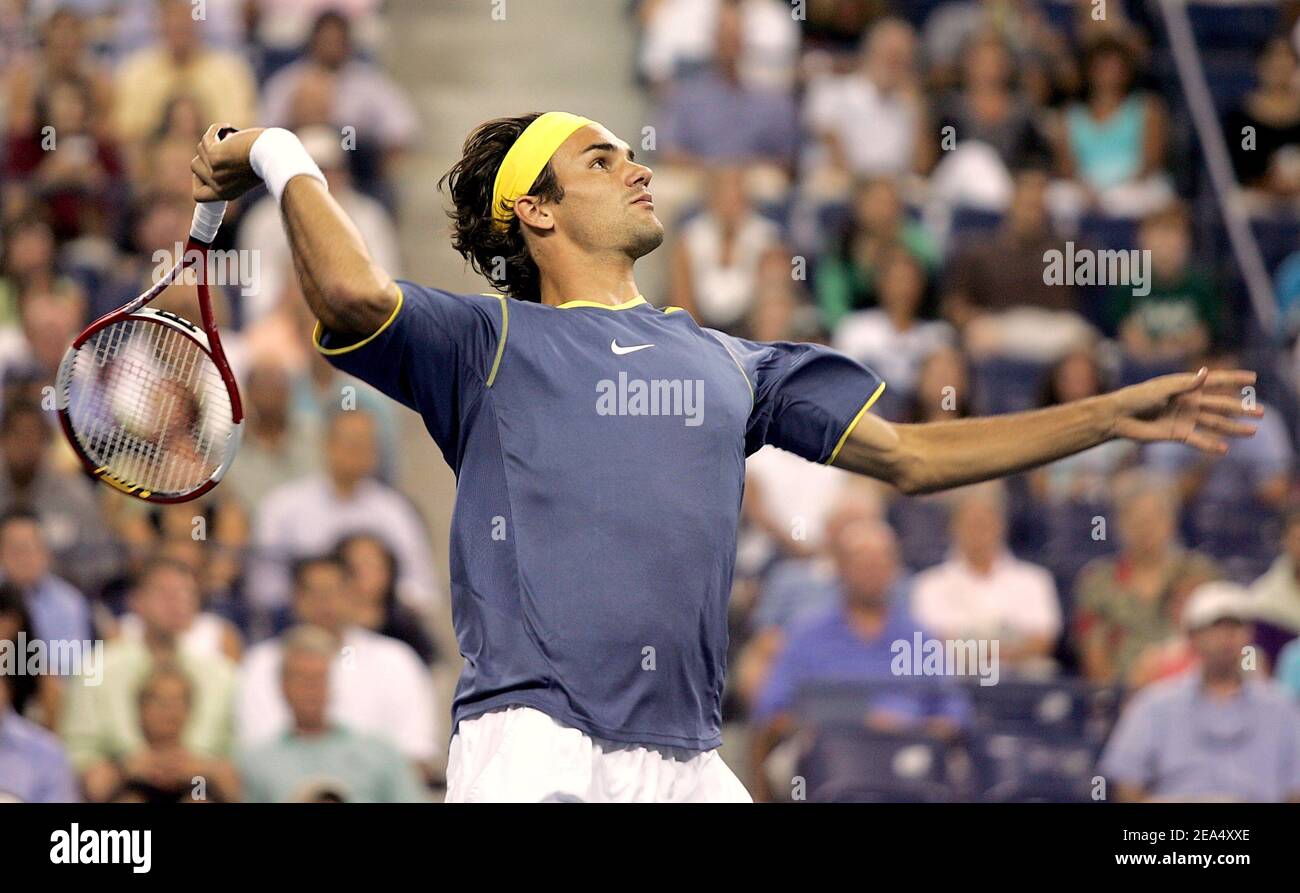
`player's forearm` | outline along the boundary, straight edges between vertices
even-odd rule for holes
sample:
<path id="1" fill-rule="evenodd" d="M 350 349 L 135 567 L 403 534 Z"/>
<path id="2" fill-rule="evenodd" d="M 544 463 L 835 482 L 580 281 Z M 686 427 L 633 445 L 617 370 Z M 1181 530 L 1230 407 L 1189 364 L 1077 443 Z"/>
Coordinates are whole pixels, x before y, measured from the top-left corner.
<path id="1" fill-rule="evenodd" d="M 867 416 L 846 443 L 835 465 L 885 480 L 906 493 L 927 493 L 998 477 L 1032 468 L 1095 446 L 1111 437 L 1116 414 L 1112 396 L 1105 395 L 1046 409 L 992 417 L 932 423 L 891 425 Z"/>
<path id="2" fill-rule="evenodd" d="M 360 233 L 325 187 L 312 177 L 300 176 L 290 180 L 285 189 L 281 206 L 283 219 L 301 288 L 311 310 L 326 328 L 341 334 L 367 335 L 378 329 L 391 314 L 397 300 L 396 287 L 388 273 L 373 263 Z"/>

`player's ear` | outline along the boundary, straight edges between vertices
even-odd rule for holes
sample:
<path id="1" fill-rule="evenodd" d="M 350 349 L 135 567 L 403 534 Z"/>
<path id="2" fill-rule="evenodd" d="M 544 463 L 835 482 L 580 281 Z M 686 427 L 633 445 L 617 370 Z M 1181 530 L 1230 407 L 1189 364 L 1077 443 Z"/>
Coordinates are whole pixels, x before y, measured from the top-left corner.
<path id="1" fill-rule="evenodd" d="M 549 230 L 555 228 L 555 220 L 550 208 L 534 196 L 526 195 L 518 197 L 513 206 L 514 212 L 521 222 L 537 229 Z"/>

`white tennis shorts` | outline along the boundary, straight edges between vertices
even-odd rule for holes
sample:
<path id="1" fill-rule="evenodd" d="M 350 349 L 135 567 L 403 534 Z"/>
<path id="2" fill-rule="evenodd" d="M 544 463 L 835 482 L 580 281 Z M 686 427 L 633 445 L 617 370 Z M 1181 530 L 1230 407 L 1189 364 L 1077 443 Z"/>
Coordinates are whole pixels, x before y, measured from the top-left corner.
<path id="1" fill-rule="evenodd" d="M 702 752 L 679 748 L 633 745 L 596 738 L 563 725 L 541 711 L 523 706 L 496 709 L 460 723 L 449 747 L 446 802 L 753 802 L 743 785 L 715 750 Z"/>

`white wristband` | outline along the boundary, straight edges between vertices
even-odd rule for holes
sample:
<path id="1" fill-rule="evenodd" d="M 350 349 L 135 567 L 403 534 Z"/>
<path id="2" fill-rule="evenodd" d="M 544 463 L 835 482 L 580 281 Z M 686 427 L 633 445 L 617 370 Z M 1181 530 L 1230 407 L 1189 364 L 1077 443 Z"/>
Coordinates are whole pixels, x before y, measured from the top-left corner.
<path id="1" fill-rule="evenodd" d="M 267 128 L 255 141 L 250 150 L 249 160 L 252 170 L 262 179 L 279 206 L 284 189 L 292 178 L 301 175 L 312 177 L 327 186 L 324 175 L 295 135 L 284 128 Z"/>

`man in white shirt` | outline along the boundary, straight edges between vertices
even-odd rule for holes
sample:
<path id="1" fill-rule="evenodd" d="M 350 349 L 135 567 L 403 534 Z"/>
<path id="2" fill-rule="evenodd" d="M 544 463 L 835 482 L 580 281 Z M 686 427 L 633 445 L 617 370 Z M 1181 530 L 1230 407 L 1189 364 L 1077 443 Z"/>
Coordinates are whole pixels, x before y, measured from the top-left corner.
<path id="1" fill-rule="evenodd" d="M 913 590 L 913 612 L 920 623 L 944 639 L 998 639 L 1000 660 L 1006 669 L 1044 670 L 1063 625 L 1054 581 L 1046 569 L 1015 558 L 1007 549 L 1005 493 L 1000 482 L 970 487 L 954 504 L 951 525 L 953 554 L 947 561 L 916 575 Z"/>
<path id="2" fill-rule="evenodd" d="M 381 737 L 422 768 L 429 766 L 439 745 L 434 694 L 430 672 L 408 645 L 353 624 L 353 605 L 345 566 L 331 557 L 308 558 L 295 567 L 294 608 L 297 621 L 322 629 L 334 637 L 338 646 L 329 681 L 329 718 L 355 732 Z M 241 667 L 236 708 L 236 737 L 242 750 L 262 745 L 292 729 L 292 717 L 281 686 L 282 642 L 277 637 L 250 648 Z"/>
<path id="3" fill-rule="evenodd" d="M 329 421 L 325 441 L 325 473 L 298 478 L 274 489 L 263 500 L 254 521 L 253 538 L 255 554 L 249 574 L 248 598 L 259 609 L 269 611 L 286 605 L 290 589 L 289 566 L 294 559 L 327 553 L 347 534 L 369 531 L 387 543 L 399 558 L 398 597 L 421 616 L 428 616 L 440 596 L 434 580 L 428 530 L 412 505 L 403 495 L 372 477 L 378 460 L 376 421 L 360 408 L 336 411 Z"/>

